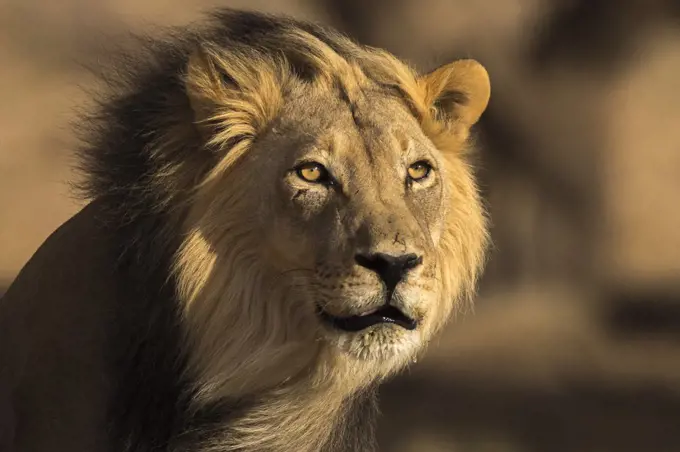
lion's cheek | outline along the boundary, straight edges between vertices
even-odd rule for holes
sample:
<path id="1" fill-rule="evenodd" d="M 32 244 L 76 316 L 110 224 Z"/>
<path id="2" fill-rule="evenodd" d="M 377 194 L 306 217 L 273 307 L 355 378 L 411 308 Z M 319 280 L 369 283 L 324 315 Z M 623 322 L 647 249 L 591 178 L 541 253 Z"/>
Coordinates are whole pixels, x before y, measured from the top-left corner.
<path id="1" fill-rule="evenodd" d="M 260 245 L 263 260 L 280 272 L 303 268 L 312 268 L 315 260 L 310 238 L 303 227 L 283 217 L 276 217 L 272 216 L 261 225 L 262 232 Z"/>

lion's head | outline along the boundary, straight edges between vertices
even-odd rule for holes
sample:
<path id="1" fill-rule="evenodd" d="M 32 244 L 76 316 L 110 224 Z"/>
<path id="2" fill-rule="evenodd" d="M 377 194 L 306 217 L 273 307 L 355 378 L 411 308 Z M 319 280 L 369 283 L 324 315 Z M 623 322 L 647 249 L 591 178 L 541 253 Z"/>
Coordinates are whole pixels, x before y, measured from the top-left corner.
<path id="1" fill-rule="evenodd" d="M 470 297 L 483 262 L 487 238 L 485 217 L 467 156 L 470 130 L 486 108 L 490 93 L 488 72 L 474 60 L 459 60 L 422 75 L 384 50 L 362 46 L 337 33 L 312 24 L 254 14 L 216 13 L 213 26 L 167 43 L 153 41 L 148 56 L 117 69 L 135 68 L 115 99 L 104 104 L 102 124 L 81 154 L 88 177 L 85 189 L 108 204 L 112 222 L 130 226 L 126 245 L 152 267 L 153 255 L 168 256 L 188 344 L 188 373 L 206 399 L 252 394 L 306 376 L 318 382 L 341 381 L 347 390 L 387 376 L 410 362 L 449 318 L 453 309 Z"/>
<path id="2" fill-rule="evenodd" d="M 470 127 L 479 119 L 489 101 L 489 79 L 482 65 L 472 60 L 456 61 L 421 76 L 386 52 L 361 46 L 327 30 L 280 26 L 258 37 L 257 45 L 220 34 L 197 44 L 187 65 L 184 80 L 193 118 L 212 163 L 192 193 L 190 213 L 183 222 L 186 235 L 175 267 L 195 350 L 199 350 L 192 365 L 208 392 L 246 392 L 253 389 L 252 373 L 267 373 L 257 387 L 293 378 L 312 363 L 322 376 L 341 375 L 360 384 L 387 375 L 408 363 L 450 316 L 453 307 L 471 293 L 482 263 L 486 241 L 486 224 L 471 169 L 465 159 Z"/>
<path id="3" fill-rule="evenodd" d="M 262 259 L 297 286 L 295 299 L 316 312 L 321 337 L 338 352 L 388 369 L 411 358 L 445 321 L 478 262 L 484 236 L 484 225 L 470 174 L 457 150 L 438 149 L 402 98 L 367 78 L 343 82 L 357 84 L 353 94 L 338 81 L 337 86 L 321 84 L 318 90 L 300 89 L 289 94 L 279 114 L 253 145 L 242 171 L 261 175 L 251 183 L 258 185 L 257 215 L 252 224 L 261 236 Z M 465 68 L 480 69 L 468 61 L 448 67 L 451 72 Z M 338 76 L 356 77 L 338 69 Z M 487 96 L 484 92 L 470 95 Z"/>
<path id="4" fill-rule="evenodd" d="M 331 30 L 297 20 L 220 9 L 206 29 L 180 30 L 167 40 L 147 40 L 138 57 L 102 71 L 115 90 L 86 125 L 86 142 L 80 153 L 86 194 L 98 200 L 100 222 L 113 234 L 111 242 L 117 258 L 116 279 L 121 289 L 120 311 L 131 333 L 120 359 L 128 368 L 120 385 L 129 386 L 155 372 L 158 361 L 177 371 L 183 411 L 185 402 L 192 422 L 207 422 L 220 439 L 213 450 L 370 450 L 359 445 L 362 429 L 369 433 L 373 384 L 409 364 L 473 291 L 487 245 L 487 225 L 469 161 L 470 130 L 485 110 L 490 94 L 488 72 L 476 61 L 462 59 L 421 74 L 383 50 L 362 46 Z M 153 401 L 165 399 L 165 386 L 152 389 L 149 378 L 139 390 L 153 392 Z"/>

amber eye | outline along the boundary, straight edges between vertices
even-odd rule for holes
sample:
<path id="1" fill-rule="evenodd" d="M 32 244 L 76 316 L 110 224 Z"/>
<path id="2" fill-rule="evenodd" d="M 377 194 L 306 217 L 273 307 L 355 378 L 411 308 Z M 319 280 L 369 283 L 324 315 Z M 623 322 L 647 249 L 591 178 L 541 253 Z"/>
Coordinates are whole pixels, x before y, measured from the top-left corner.
<path id="1" fill-rule="evenodd" d="M 312 162 L 300 165 L 296 170 L 297 175 L 302 179 L 308 182 L 316 183 L 320 183 L 324 182 L 328 180 L 328 172 L 324 166 L 318 163 Z"/>
<path id="2" fill-rule="evenodd" d="M 418 181 L 422 180 L 426 178 L 430 175 L 432 168 L 427 162 L 423 161 L 419 161 L 409 166 L 408 171 L 408 175 L 410 179 L 414 181 Z"/>

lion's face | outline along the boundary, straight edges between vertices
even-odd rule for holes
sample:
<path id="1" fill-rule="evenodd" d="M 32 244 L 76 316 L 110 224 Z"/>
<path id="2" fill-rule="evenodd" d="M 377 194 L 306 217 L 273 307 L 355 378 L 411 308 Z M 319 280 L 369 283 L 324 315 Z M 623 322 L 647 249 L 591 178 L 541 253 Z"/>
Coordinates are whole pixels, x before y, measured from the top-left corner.
<path id="1" fill-rule="evenodd" d="M 310 52 L 324 56 L 309 62 L 317 71 L 303 77 L 278 60 L 261 57 L 245 59 L 221 50 L 198 51 L 189 64 L 187 89 L 199 129 L 221 158 L 204 183 L 187 222 L 189 232 L 179 257 L 180 293 L 186 304 L 187 318 L 194 322 L 203 375 L 218 375 L 247 349 L 253 370 L 271 362 L 272 383 L 292 376 L 289 369 L 306 367 L 322 350 L 332 363 L 345 360 L 352 370 L 367 368 L 371 376 L 387 375 L 411 360 L 450 316 L 453 306 L 471 293 L 484 256 L 486 224 L 472 173 L 464 158 L 469 130 L 485 109 L 489 98 L 489 76 L 480 64 L 469 60 L 451 63 L 421 77 L 386 54 L 366 51 L 361 64 L 344 60 L 320 42 L 312 41 Z M 241 340 L 228 346 L 221 339 L 227 327 L 244 331 Z M 309 45 L 308 36 L 294 45 Z"/>
<path id="2" fill-rule="evenodd" d="M 280 117 L 253 147 L 246 172 L 254 175 L 252 190 L 264 193 L 257 206 L 264 259 L 295 286 L 298 299 L 291 302 L 301 303 L 318 324 L 320 336 L 332 347 L 359 359 L 389 361 L 411 358 L 448 315 L 456 297 L 442 278 L 442 259 L 451 259 L 440 250 L 443 232 L 454 225 L 446 224 L 451 202 L 462 195 L 455 192 L 450 166 L 402 102 L 385 94 L 372 93 L 355 105 L 353 113 L 342 100 L 323 95 L 313 99 L 308 95 L 290 99 Z M 479 210 L 476 199 L 457 199 Z M 309 110 L 309 105 L 318 105 L 311 114 L 299 114 Z"/>

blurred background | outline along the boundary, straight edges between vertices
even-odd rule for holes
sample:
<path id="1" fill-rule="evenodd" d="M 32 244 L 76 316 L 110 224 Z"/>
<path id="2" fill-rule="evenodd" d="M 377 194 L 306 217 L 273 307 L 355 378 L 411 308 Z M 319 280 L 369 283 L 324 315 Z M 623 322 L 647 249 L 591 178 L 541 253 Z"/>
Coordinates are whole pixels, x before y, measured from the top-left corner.
<path id="1" fill-rule="evenodd" d="M 200 0 L 0 0 L 0 294 L 47 235 L 81 207 L 67 192 L 74 139 L 69 124 L 75 109 L 88 104 L 84 89 L 91 83 L 80 64 L 105 58 L 111 43 L 154 25 L 176 25 L 197 19 L 206 7 L 221 5 L 279 12 L 331 24 L 367 44 L 381 46 L 427 70 L 457 57 L 474 57 L 487 66 L 492 80 L 492 102 L 477 129 L 480 136 L 479 176 L 493 221 L 494 251 L 474 311 L 453 322 L 421 362 L 382 390 L 381 450 L 392 452 L 439 452 L 680 451 L 680 107 L 680 3 L 676 0 L 255 0 L 232 1 Z"/>

